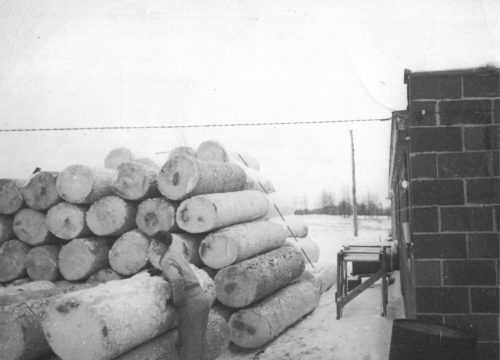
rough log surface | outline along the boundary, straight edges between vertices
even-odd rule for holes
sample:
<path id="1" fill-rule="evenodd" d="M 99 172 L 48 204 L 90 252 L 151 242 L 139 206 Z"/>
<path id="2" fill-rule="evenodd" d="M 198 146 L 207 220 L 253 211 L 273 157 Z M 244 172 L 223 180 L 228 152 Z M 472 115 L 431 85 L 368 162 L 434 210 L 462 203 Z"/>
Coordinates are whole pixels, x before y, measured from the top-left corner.
<path id="1" fill-rule="evenodd" d="M 13 219 L 13 229 L 18 239 L 32 246 L 47 244 L 55 241 L 58 239 L 49 231 L 46 220 L 46 214 L 43 212 L 35 210 L 29 208 L 25 208 L 16 213 Z"/>
<path id="2" fill-rule="evenodd" d="M 149 341 L 116 358 L 116 360 L 161 360 L 165 359 L 172 360 L 183 360 L 178 357 L 176 344 L 177 338 L 177 330 L 172 330 Z M 230 341 L 230 334 L 229 327 L 225 319 L 216 313 L 211 311 L 209 315 L 203 356 L 201 360 L 214 360 L 228 349 Z"/>
<path id="3" fill-rule="evenodd" d="M 200 161 L 190 156 L 180 155 L 169 159 L 161 169 L 157 179 L 159 191 L 167 198 L 173 200 L 183 200 L 194 195 L 230 192 L 242 190 L 246 181 L 246 176 L 243 170 L 237 165 L 229 163 L 224 163 L 205 161 Z"/>
<path id="4" fill-rule="evenodd" d="M 60 245 L 43 245 L 34 247 L 27 253 L 25 266 L 28 276 L 33 280 L 38 280 L 57 281 L 61 276 L 58 267 L 58 256 L 60 249 Z"/>
<path id="5" fill-rule="evenodd" d="M 292 237 L 291 233 L 297 238 L 303 238 L 307 236 L 308 232 L 308 227 L 304 221 L 298 216 L 294 215 L 288 215 L 284 217 L 284 221 L 280 216 L 269 219 L 269 221 L 273 221 L 282 226 L 286 229 L 289 234 L 288 237 Z"/>
<path id="6" fill-rule="evenodd" d="M 67 202 L 61 202 L 48 210 L 46 217 L 46 221 L 49 231 L 59 238 L 66 240 L 70 240 L 75 238 L 91 236 L 91 232 L 86 223 L 85 216 L 88 206 L 72 204 Z"/>
<path id="7" fill-rule="evenodd" d="M 0 246 L 0 282 L 10 282 L 24 276 L 26 272 L 25 264 L 25 260 L 30 247 L 19 240 L 15 239 L 3 242 Z"/>
<path id="8" fill-rule="evenodd" d="M 275 192 L 275 193 L 268 194 L 269 204 L 268 212 L 264 215 L 264 219 L 269 219 L 289 215 L 294 215 L 295 210 L 291 203 L 289 198 L 287 198 L 282 195 Z"/>
<path id="9" fill-rule="evenodd" d="M 148 250 L 151 242 L 151 238 L 137 230 L 132 230 L 121 235 L 115 242 L 109 252 L 109 262 L 112 269 L 122 275 L 131 275 L 136 273 L 143 269 L 149 263 L 148 256 Z"/>
<path id="10" fill-rule="evenodd" d="M 79 238 L 75 239 L 63 246 L 59 254 L 58 260 L 60 273 L 66 280 L 73 281 L 81 280 L 85 279 L 93 273 L 103 268 L 108 267 L 108 253 L 111 239 L 94 237 L 92 238 Z"/>
<path id="11" fill-rule="evenodd" d="M 143 163 L 131 162 L 121 164 L 117 169 L 112 181 L 112 187 L 115 194 L 126 200 L 135 200 L 137 201 L 154 196 L 159 195 L 156 181 L 158 170 L 156 166 L 146 165 Z"/>
<path id="12" fill-rule="evenodd" d="M 213 269 L 219 269 L 271 250 L 281 247 L 284 243 L 288 235 L 288 231 L 281 226 L 273 222 L 265 221 L 256 221 L 252 222 L 239 224 L 223 228 L 211 233 L 205 237 L 201 243 L 199 252 L 202 262 Z"/>
<path id="13" fill-rule="evenodd" d="M 127 148 L 123 147 L 119 147 L 111 150 L 106 156 L 104 160 L 104 167 L 108 169 L 117 169 L 121 164 L 133 161 L 135 157 L 131 151 Z"/>
<path id="14" fill-rule="evenodd" d="M 148 235 L 153 236 L 163 232 L 171 232 L 177 230 L 178 228 L 175 221 L 175 216 L 178 205 L 178 203 L 168 200 L 162 197 L 157 197 L 144 200 L 139 205 L 137 209 L 136 220 L 137 227 L 143 232 Z"/>
<path id="15" fill-rule="evenodd" d="M 100 270 L 93 274 L 88 278 L 87 283 L 92 284 L 96 284 L 103 283 L 114 280 L 120 280 L 124 278 L 124 277 L 113 270 L 109 268 L 105 268 Z"/>
<path id="16" fill-rule="evenodd" d="M 266 195 L 261 192 L 252 190 L 242 191 L 226 193 L 199 195 L 186 200 L 181 203 L 177 211 L 176 218 L 177 223 L 180 228 L 190 233 L 201 233 L 231 225 L 255 220 L 262 217 L 267 211 L 269 207 L 269 203 Z"/>
<path id="17" fill-rule="evenodd" d="M 12 217 L 4 215 L 0 215 L 0 244 L 14 237 L 13 225 L 12 222 L 13 222 Z"/>
<path id="18" fill-rule="evenodd" d="M 292 238 L 288 238 L 285 242 L 284 246 L 290 246 L 295 248 L 303 254 L 306 258 L 306 262 L 310 261 L 314 263 L 319 260 L 320 253 L 320 249 L 317 243 L 313 239 L 305 237 L 307 238 L 299 238 L 296 240 Z"/>
<path id="19" fill-rule="evenodd" d="M 267 194 L 274 193 L 276 190 L 272 182 L 255 169 L 245 167 L 243 169 L 246 174 L 246 182 L 243 190 L 254 190 L 261 191 Z"/>
<path id="20" fill-rule="evenodd" d="M 230 266 L 220 270 L 215 277 L 215 281 L 217 293 L 217 299 L 223 304 L 232 307 L 240 308 L 251 304 L 269 295 L 288 284 L 302 274 L 305 267 L 305 263 L 302 254 L 292 247 L 283 247 Z"/>
<path id="21" fill-rule="evenodd" d="M 28 291 L 28 292 L 51 289 L 55 288 L 57 286 L 53 282 L 46 280 L 40 280 L 38 281 L 34 281 L 21 284 L 0 289 L 0 297 L 8 295 L 15 295 L 24 292 Z"/>
<path id="22" fill-rule="evenodd" d="M 24 205 L 24 200 L 22 194 L 22 189 L 26 183 L 26 180 L 14 179 L 0 179 L 0 214 L 8 215 L 13 214 L 21 209 Z"/>
<path id="23" fill-rule="evenodd" d="M 59 195 L 66 201 L 77 204 L 90 204 L 99 199 L 105 196 L 112 194 L 112 189 L 111 184 L 115 170 L 95 168 L 82 165 L 71 165 L 63 170 L 59 175 L 57 179 L 56 186 Z"/>
<path id="24" fill-rule="evenodd" d="M 62 200 L 57 191 L 56 186 L 56 182 L 58 174 L 57 172 L 51 172 L 43 171 L 35 174 L 31 177 L 23 189 L 23 197 L 26 204 L 29 207 L 36 210 L 46 210 L 55 205 Z"/>
<path id="25" fill-rule="evenodd" d="M 186 146 L 181 146 L 173 149 L 169 152 L 167 160 L 178 156 L 181 155 L 189 156 L 197 158 L 196 157 L 196 153 L 194 149 L 190 147 Z"/>
<path id="26" fill-rule="evenodd" d="M 291 284 L 266 298 L 260 302 L 246 309 L 241 310 L 232 315 L 229 322 L 231 334 L 231 341 L 237 345 L 244 348 L 253 348 L 258 347 L 274 339 L 287 328 L 317 307 L 319 303 L 320 297 L 319 289 L 314 282 L 306 281 L 298 281 Z"/>
<path id="27" fill-rule="evenodd" d="M 141 344 L 167 331 L 173 326 L 176 316 L 176 310 L 167 303 L 170 291 L 167 282 L 160 277 L 152 277 L 145 271 L 131 278 L 100 284 L 94 288 L 67 294 L 57 299 L 47 311 L 47 316 L 43 323 L 44 332 L 48 341 L 55 353 L 65 360 L 105 360 L 112 359 Z"/>
<path id="28" fill-rule="evenodd" d="M 136 205 L 129 201 L 124 200 L 116 196 L 107 196 L 98 200 L 91 205 L 86 215 L 86 221 L 89 228 L 93 233 L 99 236 L 118 236 L 135 228 Z"/>
<path id="29" fill-rule="evenodd" d="M 167 239 L 155 238 L 151 241 L 148 251 L 148 257 L 151 264 L 157 269 L 161 269 L 160 262 L 161 257 L 167 252 L 175 252 L 183 254 L 187 261 L 195 265 L 200 265 L 199 249 L 202 237 L 202 236 L 194 234 L 171 233 Z"/>
<path id="30" fill-rule="evenodd" d="M 310 279 L 316 281 L 319 287 L 320 293 L 323 293 L 336 283 L 337 270 L 337 266 L 335 262 L 331 261 L 322 261 L 314 264 L 314 269 L 310 264 L 306 264 L 306 268 L 302 277 L 306 279 Z"/>

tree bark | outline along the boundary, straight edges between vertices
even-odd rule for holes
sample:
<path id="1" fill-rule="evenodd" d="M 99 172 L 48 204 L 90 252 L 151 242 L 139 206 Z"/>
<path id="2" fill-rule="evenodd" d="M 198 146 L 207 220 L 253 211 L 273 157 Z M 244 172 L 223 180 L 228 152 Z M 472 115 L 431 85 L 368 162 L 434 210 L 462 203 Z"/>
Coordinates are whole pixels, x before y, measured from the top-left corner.
<path id="1" fill-rule="evenodd" d="M 90 204 L 103 197 L 112 194 L 112 189 L 111 184 L 115 170 L 95 168 L 82 165 L 71 165 L 63 170 L 59 175 L 56 182 L 56 187 L 59 194 L 65 201 L 77 204 Z"/>
<path id="2" fill-rule="evenodd" d="M 105 360 L 112 359 L 141 344 L 165 332 L 172 327 L 177 314 L 175 309 L 167 304 L 170 291 L 167 282 L 159 277 L 152 277 L 145 271 L 131 278 L 118 281 L 112 281 L 93 288 L 65 295 L 55 300 L 48 310 L 46 318 L 43 322 L 44 333 L 51 347 L 57 355 L 66 360 Z M 86 334 L 83 342 L 81 334 Z"/>
<path id="3" fill-rule="evenodd" d="M 167 198 L 173 200 L 183 200 L 194 195 L 229 192 L 242 190 L 246 181 L 246 176 L 244 172 L 238 165 L 227 163 L 200 161 L 193 157 L 184 155 L 180 155 L 169 159 L 161 169 L 157 179 L 159 191 Z"/>
<path id="4" fill-rule="evenodd" d="M 118 236 L 135 228 L 136 205 L 131 202 L 122 199 L 116 196 L 106 196 L 93 203 L 90 207 L 86 215 L 86 219 L 87 225 L 92 232 L 99 236 Z"/>
<path id="5" fill-rule="evenodd" d="M 305 267 L 305 263 L 302 254 L 292 247 L 283 247 L 230 266 L 220 270 L 217 274 L 215 278 L 217 293 L 217 299 L 225 305 L 232 307 L 240 308 L 251 304 L 269 295 L 288 284 L 302 274 Z"/>
<path id="6" fill-rule="evenodd" d="M 131 275 L 136 273 L 145 268 L 148 263 L 148 251 L 151 239 L 136 229 L 122 234 L 115 242 L 109 252 L 109 262 L 112 269 L 122 275 Z"/>
<path id="7" fill-rule="evenodd" d="M 123 147 L 119 147 L 111 150 L 106 156 L 104 160 L 104 167 L 108 169 L 117 169 L 121 164 L 133 161 L 135 157 L 131 151 L 127 148 Z"/>
<path id="8" fill-rule="evenodd" d="M 71 240 L 77 238 L 90 236 L 92 234 L 86 223 L 85 216 L 88 206 L 72 204 L 67 202 L 61 202 L 48 210 L 46 217 L 46 221 L 48 229 L 50 232 L 59 238 L 66 240 Z"/>
<path id="9" fill-rule="evenodd" d="M 281 216 L 270 218 L 269 221 L 273 221 L 282 226 L 286 229 L 288 233 L 288 237 L 292 237 L 292 233 L 296 238 L 303 238 L 307 236 L 308 232 L 308 227 L 305 223 L 299 216 L 292 215 L 284 216 L 284 222 Z"/>
<path id="10" fill-rule="evenodd" d="M 3 242 L 0 246 L 0 282 L 10 282 L 24 276 L 26 272 L 25 264 L 25 260 L 30 247 L 19 240 L 15 239 Z"/>
<path id="11" fill-rule="evenodd" d="M 108 282 L 108 281 L 119 280 L 123 279 L 123 276 L 119 274 L 113 270 L 109 268 L 105 268 L 100 270 L 93 274 L 88 278 L 87 283 L 92 284 L 98 284 Z"/>
<path id="12" fill-rule="evenodd" d="M 303 254 L 306 260 L 306 263 L 310 261 L 314 263 L 319 260 L 320 253 L 320 249 L 317 243 L 313 239 L 305 237 L 307 238 L 299 238 L 296 240 L 293 238 L 288 238 L 285 242 L 284 246 L 290 246 L 295 248 Z"/>
<path id="13" fill-rule="evenodd" d="M 201 233 L 231 225 L 255 220 L 262 217 L 269 208 L 269 203 L 266 195 L 261 192 L 250 190 L 245 191 L 202 195 L 196 196 L 186 200 L 181 203 L 177 211 L 176 218 L 177 223 L 180 228 L 190 233 Z"/>
<path id="14" fill-rule="evenodd" d="M 5 215 L 0 215 L 0 244 L 4 242 L 13 238 L 15 234 L 14 234 L 12 222 L 13 222 L 12 217 Z"/>
<path id="15" fill-rule="evenodd" d="M 177 230 L 175 219 L 176 210 L 179 204 L 160 197 L 155 198 L 147 199 L 141 202 L 137 208 L 136 223 L 138 228 L 147 235 L 155 236 L 162 232 L 171 232 Z"/>
<path id="16" fill-rule="evenodd" d="M 154 267 L 161 270 L 160 261 L 161 257 L 167 252 L 177 252 L 183 254 L 188 262 L 195 265 L 200 265 L 199 249 L 202 238 L 200 235 L 193 234 L 171 233 L 168 239 L 153 238 L 148 249 L 148 257 L 151 264 Z"/>
<path id="17" fill-rule="evenodd" d="M 26 185 L 26 180 L 14 179 L 0 179 L 0 214 L 9 215 L 13 214 L 21 209 L 25 205 L 24 200 L 22 194 L 22 188 Z"/>
<path id="18" fill-rule="evenodd" d="M 58 267 L 58 256 L 60 249 L 60 245 L 43 245 L 34 247 L 29 251 L 26 257 L 26 271 L 31 280 L 40 280 L 57 281 L 61 276 Z"/>
<path id="19" fill-rule="evenodd" d="M 164 359 L 173 360 L 180 360 L 178 354 L 176 345 L 177 339 L 177 330 L 172 330 L 149 341 L 116 358 L 115 360 L 160 360 Z M 201 360 L 213 360 L 227 351 L 230 341 L 230 333 L 228 324 L 221 316 L 212 311 L 209 314 L 206 337 L 204 344 L 204 353 Z"/>
<path id="20" fill-rule="evenodd" d="M 112 187 L 115 194 L 126 200 L 143 200 L 147 198 L 159 195 L 157 184 L 157 178 L 158 168 L 135 162 L 122 163 L 117 169 L 117 170 L 112 181 Z"/>
<path id="21" fill-rule="evenodd" d="M 202 261 L 210 268 L 219 269 L 252 257 L 259 254 L 281 247 L 284 243 L 288 235 L 288 231 L 281 226 L 273 222 L 265 221 L 256 221 L 234 225 L 220 229 L 207 235 L 201 243 L 199 252 Z"/>
<path id="22" fill-rule="evenodd" d="M 237 345 L 244 348 L 253 348 L 258 347 L 274 339 L 286 329 L 318 306 L 320 298 L 319 290 L 317 286 L 314 282 L 306 281 L 298 281 L 289 285 L 249 308 L 240 310 L 231 316 L 229 323 L 231 334 L 231 341 Z"/>
<path id="23" fill-rule="evenodd" d="M 57 172 L 51 172 L 43 171 L 35 174 L 30 178 L 23 190 L 23 197 L 27 206 L 35 210 L 46 210 L 55 205 L 62 200 L 57 191 L 56 186 L 56 182 L 58 174 Z"/>
<path id="24" fill-rule="evenodd" d="M 16 213 L 13 219 L 13 229 L 18 239 L 29 245 L 34 246 L 46 244 L 56 241 L 56 237 L 48 230 L 45 213 L 35 210 L 29 208 L 25 208 Z"/>
<path id="25" fill-rule="evenodd" d="M 77 238 L 62 247 L 58 258 L 59 270 L 64 279 L 71 281 L 84 280 L 93 273 L 108 266 L 108 256 L 110 239 L 94 237 L 95 238 Z"/>

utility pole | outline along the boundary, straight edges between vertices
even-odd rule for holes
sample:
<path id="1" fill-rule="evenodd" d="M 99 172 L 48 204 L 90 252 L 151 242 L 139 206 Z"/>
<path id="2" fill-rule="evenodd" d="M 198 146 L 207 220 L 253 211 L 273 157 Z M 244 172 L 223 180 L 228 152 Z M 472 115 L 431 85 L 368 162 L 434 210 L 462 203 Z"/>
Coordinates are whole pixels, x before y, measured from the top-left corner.
<path id="1" fill-rule="evenodd" d="M 357 211 L 356 190 L 355 166 L 355 156 L 353 136 L 353 132 L 354 131 L 350 130 L 351 143 L 352 153 L 352 182 L 353 204 L 353 214 L 354 232 L 354 236 L 357 237 L 358 235 L 358 226 Z"/>

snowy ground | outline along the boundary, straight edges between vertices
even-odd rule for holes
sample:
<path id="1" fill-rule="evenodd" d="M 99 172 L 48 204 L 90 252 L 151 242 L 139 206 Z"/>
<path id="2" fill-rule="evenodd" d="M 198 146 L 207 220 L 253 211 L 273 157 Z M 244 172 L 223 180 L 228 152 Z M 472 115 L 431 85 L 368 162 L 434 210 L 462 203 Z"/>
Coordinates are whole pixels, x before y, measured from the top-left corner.
<path id="1" fill-rule="evenodd" d="M 328 360 L 332 359 L 347 360 L 387 360 L 389 353 L 392 319 L 403 317 L 402 304 L 399 288 L 399 278 L 390 287 L 388 317 L 381 317 L 381 289 L 379 283 L 368 289 L 345 307 L 341 319 L 336 321 L 335 286 L 322 295 L 319 308 L 291 327 L 272 342 L 260 348 L 251 351 L 238 349 L 234 346 L 218 360 L 279 360 L 284 359 Z M 353 237 L 352 218 L 322 215 L 307 215 L 302 217 L 309 226 L 309 236 L 319 244 L 321 251 L 320 260 L 336 260 L 336 255 L 343 245 L 349 243 L 376 243 L 387 238 L 391 220 L 385 217 L 368 220 L 361 217 L 359 221 L 359 235 L 357 239 Z"/>

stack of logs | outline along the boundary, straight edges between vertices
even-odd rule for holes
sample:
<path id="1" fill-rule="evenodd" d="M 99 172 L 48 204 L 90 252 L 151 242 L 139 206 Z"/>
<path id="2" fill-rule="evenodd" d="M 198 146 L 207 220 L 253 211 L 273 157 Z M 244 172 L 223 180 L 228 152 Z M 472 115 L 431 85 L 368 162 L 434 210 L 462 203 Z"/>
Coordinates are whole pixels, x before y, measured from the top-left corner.
<path id="1" fill-rule="evenodd" d="M 43 171 L 36 173 L 27 181 L 8 179 L 0 179 L 0 282 L 5 288 L 0 290 L 0 352 L 7 359 L 36 359 L 55 354 L 64 360 L 71 359 L 175 359 L 176 310 L 169 304 L 170 290 L 167 282 L 160 276 L 159 259 L 167 252 L 181 252 L 192 265 L 207 295 L 217 306 L 210 312 L 205 359 L 214 359 L 227 350 L 230 341 L 243 348 L 258 347 L 270 341 L 317 306 L 320 294 L 333 284 L 335 277 L 335 264 L 316 264 L 304 273 L 306 263 L 318 261 L 319 248 L 307 235 L 307 226 L 292 214 L 294 210 L 276 196 L 273 185 L 260 175 L 258 162 L 251 157 L 231 154 L 217 142 L 205 141 L 196 151 L 187 147 L 173 149 L 161 169 L 150 159 L 137 159 L 125 148 L 113 149 L 105 159 L 105 168 L 94 168 L 82 165 L 69 166 L 59 173 Z"/>

